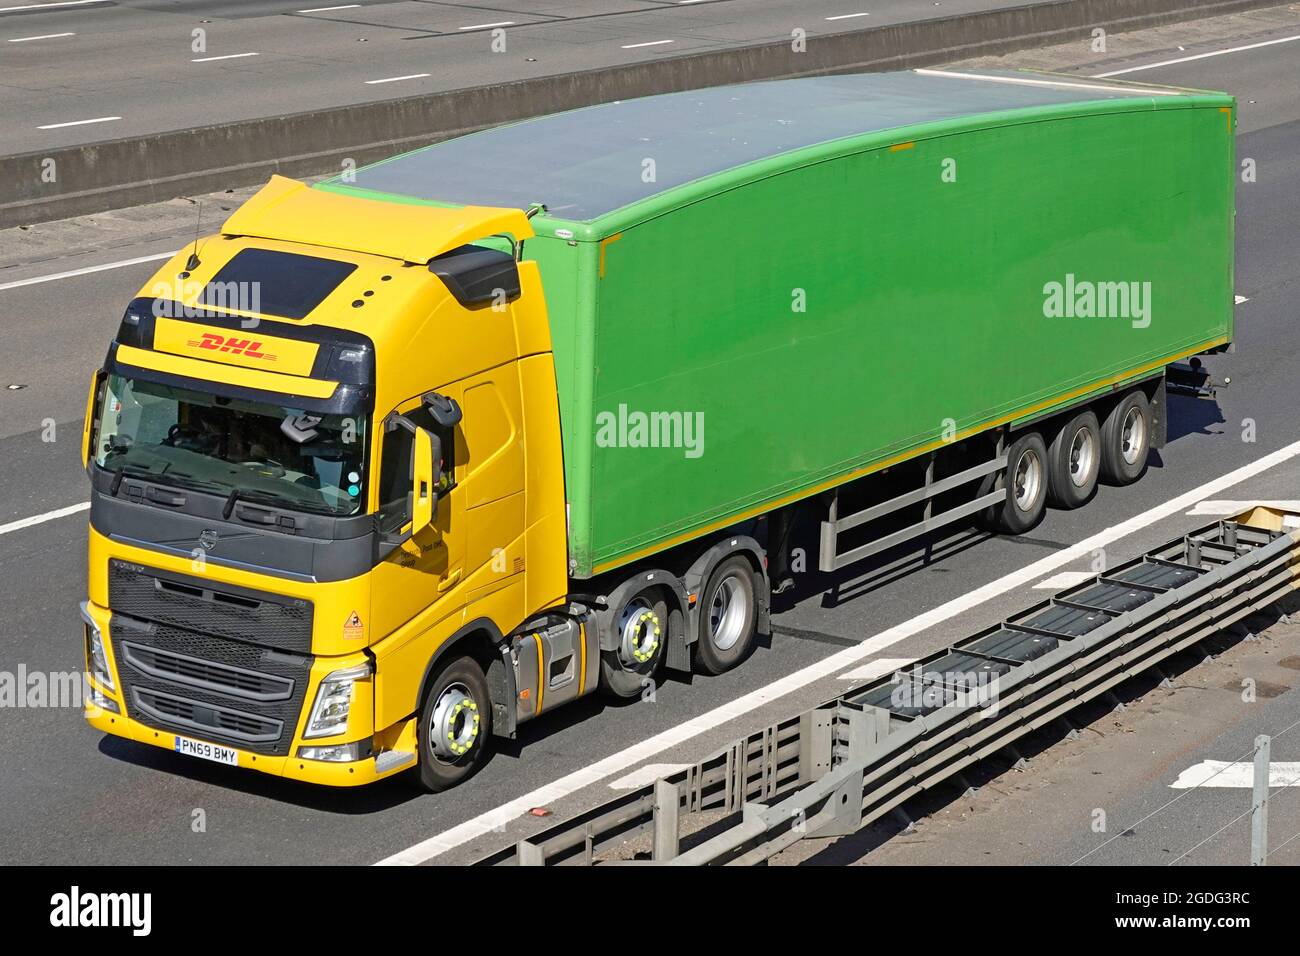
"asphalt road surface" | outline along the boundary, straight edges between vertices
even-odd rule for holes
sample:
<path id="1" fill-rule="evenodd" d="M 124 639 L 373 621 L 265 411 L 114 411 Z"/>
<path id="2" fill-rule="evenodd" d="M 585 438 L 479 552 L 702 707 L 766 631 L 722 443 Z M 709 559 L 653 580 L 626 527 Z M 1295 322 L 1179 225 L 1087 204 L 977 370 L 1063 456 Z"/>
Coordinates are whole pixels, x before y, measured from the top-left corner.
<path id="1" fill-rule="evenodd" d="M 29 10 L 33 0 L 0 0 L 0 125 L 5 153 L 18 153 L 164 131 L 532 78 L 789 38 L 797 26 L 810 37 L 874 26 L 1023 5 L 1019 0 L 871 0 L 619 0 L 463 0 L 343 3 L 336 0 L 84 0 L 80 3 L 49 2 Z"/>
<path id="2" fill-rule="evenodd" d="M 422 797 L 400 780 L 349 793 L 315 789 L 204 763 L 101 735 L 85 726 L 77 709 L 0 709 L 0 863 L 293 863 L 448 862 L 468 860 L 545 823 L 526 816 L 529 807 L 546 806 L 559 816 L 611 797 L 610 784 L 647 764 L 689 763 L 733 739 L 841 691 L 844 673 L 883 659 L 913 659 L 1045 596 L 1032 586 L 1061 571 L 1087 569 L 1100 547 L 1114 564 L 1212 519 L 1186 515 L 1202 500 L 1300 497 L 1300 418 L 1296 414 L 1295 303 L 1299 297 L 1300 128 L 1295 46 L 1279 44 L 1134 73 L 1135 79 L 1231 90 L 1244 102 L 1238 155 L 1255 159 L 1258 181 L 1238 186 L 1237 353 L 1212 359 L 1213 372 L 1234 379 L 1216 402 L 1171 399 L 1170 441 L 1140 483 L 1125 489 L 1103 488 L 1087 508 L 1053 513 L 1027 536 L 1012 540 L 962 530 L 935 541 L 928 552 L 903 551 L 872 567 L 850 569 L 832 581 L 810 574 L 775 617 L 776 633 L 742 668 L 719 678 L 664 682 L 653 701 L 620 706 L 583 701 L 526 727 L 520 740 L 504 748 L 469 785 L 445 794 Z M 0 358 L 0 579 L 5 626 L 0 633 L 0 670 L 76 671 L 82 664 L 77 604 L 85 590 L 85 515 L 52 512 L 86 501 L 87 489 L 76 459 L 87 376 L 101 359 L 124 304 L 155 266 L 140 264 L 31 284 L 24 280 L 179 247 L 186 234 L 153 235 L 145 227 L 100 252 L 0 269 L 0 324 L 7 344 Z M 1129 64 L 1157 62 L 1277 36 L 1262 29 L 1253 37 L 1202 36 L 1200 48 L 1152 50 Z M 192 829 L 195 810 L 204 811 L 205 831 Z M 53 421 L 57 440 L 43 442 Z"/>

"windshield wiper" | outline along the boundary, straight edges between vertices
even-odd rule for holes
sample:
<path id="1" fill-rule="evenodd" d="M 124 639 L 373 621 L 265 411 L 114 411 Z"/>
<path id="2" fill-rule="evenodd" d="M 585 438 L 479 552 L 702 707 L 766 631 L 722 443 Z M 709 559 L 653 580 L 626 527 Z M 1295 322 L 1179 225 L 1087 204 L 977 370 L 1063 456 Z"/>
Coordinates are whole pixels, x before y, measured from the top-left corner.
<path id="1" fill-rule="evenodd" d="M 222 516 L 224 520 L 229 520 L 233 511 L 234 506 L 238 498 L 241 496 L 242 492 L 241 488 L 235 487 L 230 492 L 225 501 L 222 511 Z"/>

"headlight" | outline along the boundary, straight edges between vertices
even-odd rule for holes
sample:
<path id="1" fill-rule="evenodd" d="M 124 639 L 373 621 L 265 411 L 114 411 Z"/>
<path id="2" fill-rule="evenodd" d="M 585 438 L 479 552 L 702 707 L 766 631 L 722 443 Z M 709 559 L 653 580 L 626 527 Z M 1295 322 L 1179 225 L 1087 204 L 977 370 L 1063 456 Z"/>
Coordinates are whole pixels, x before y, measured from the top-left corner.
<path id="1" fill-rule="evenodd" d="M 102 710 L 109 713 L 116 714 L 120 713 L 119 707 L 116 701 L 110 698 L 94 687 L 90 686 L 87 697 L 88 706 L 94 709 Z"/>
<path id="2" fill-rule="evenodd" d="M 110 691 L 116 691 L 115 685 L 111 677 L 102 635 L 98 626 L 88 611 L 88 602 L 82 602 L 80 606 L 81 615 L 85 624 L 86 648 L 87 661 L 93 677 Z"/>
<path id="3" fill-rule="evenodd" d="M 371 675 L 370 663 L 354 667 L 332 672 L 321 682 L 313 705 L 304 737 L 311 738 L 339 735 L 346 731 L 352 702 L 355 682 Z"/>

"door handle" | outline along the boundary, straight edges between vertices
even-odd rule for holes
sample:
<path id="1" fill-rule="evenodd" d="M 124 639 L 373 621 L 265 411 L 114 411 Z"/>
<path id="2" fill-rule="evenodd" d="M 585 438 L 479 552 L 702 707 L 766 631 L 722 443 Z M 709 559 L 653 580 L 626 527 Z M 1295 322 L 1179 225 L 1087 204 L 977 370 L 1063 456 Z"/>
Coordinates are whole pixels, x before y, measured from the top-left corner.
<path id="1" fill-rule="evenodd" d="M 443 592 L 453 587 L 460 580 L 463 570 L 459 568 L 448 574 L 443 580 L 438 583 L 437 588 L 438 592 Z"/>

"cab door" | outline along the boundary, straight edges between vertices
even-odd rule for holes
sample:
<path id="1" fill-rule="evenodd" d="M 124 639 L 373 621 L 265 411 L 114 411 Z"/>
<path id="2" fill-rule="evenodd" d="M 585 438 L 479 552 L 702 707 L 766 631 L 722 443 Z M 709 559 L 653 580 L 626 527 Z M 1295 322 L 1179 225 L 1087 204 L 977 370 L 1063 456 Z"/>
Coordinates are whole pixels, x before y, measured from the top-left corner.
<path id="1" fill-rule="evenodd" d="M 419 427 L 433 431 L 441 439 L 443 462 L 436 517 L 433 525 L 387 553 L 374 570 L 371 613 L 374 621 L 368 622 L 367 634 L 372 641 L 385 637 L 420 615 L 420 630 L 425 630 L 464 610 L 465 589 L 460 587 L 465 571 L 467 525 L 461 481 L 464 476 L 464 438 L 460 424 L 448 429 L 438 424 L 417 397 L 393 410 Z M 396 535 L 411 524 L 411 467 L 414 436 L 403 427 L 385 428 L 381 438 L 377 469 L 378 523 L 381 534 Z M 442 394 L 459 402 L 462 394 L 459 385 L 442 389 Z"/>

